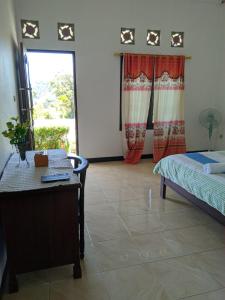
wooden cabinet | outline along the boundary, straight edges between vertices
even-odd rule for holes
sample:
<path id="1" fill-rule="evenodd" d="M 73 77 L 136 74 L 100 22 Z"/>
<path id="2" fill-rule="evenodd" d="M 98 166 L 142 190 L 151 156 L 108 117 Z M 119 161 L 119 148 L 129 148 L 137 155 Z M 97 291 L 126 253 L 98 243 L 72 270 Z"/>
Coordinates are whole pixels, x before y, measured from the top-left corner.
<path id="1" fill-rule="evenodd" d="M 52 267 L 74 263 L 74 278 L 81 277 L 79 250 L 78 221 L 78 208 L 77 197 L 79 184 L 67 184 L 69 185 L 57 186 L 50 188 L 22 192 L 0 193 L 0 217 L 2 221 L 3 231 L 7 247 L 10 291 L 12 292 L 17 291 L 18 287 L 16 278 L 16 274 Z"/>

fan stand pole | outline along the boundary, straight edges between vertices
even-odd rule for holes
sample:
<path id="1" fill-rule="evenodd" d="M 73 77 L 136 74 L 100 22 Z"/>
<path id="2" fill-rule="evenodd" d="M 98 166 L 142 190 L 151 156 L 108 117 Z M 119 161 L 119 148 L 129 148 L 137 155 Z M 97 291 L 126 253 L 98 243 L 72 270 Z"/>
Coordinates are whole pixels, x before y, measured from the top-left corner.
<path id="1" fill-rule="evenodd" d="M 210 137 L 209 140 L 209 147 L 208 151 L 214 151 L 213 146 L 212 137 Z"/>

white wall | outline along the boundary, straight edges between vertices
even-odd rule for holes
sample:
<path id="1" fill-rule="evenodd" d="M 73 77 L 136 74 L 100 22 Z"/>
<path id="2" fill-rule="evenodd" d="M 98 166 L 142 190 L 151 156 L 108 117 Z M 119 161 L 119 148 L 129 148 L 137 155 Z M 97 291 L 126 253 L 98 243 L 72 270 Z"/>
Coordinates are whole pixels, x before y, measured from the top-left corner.
<path id="1" fill-rule="evenodd" d="M 218 108 L 221 112 L 223 116 L 223 121 L 218 131 L 218 141 L 217 140 L 218 149 L 223 150 L 225 150 L 225 3 L 220 13 L 220 27 L 222 30 L 221 38 L 222 42 L 222 57 L 220 58 L 221 74 L 222 74 L 218 80 L 220 85 L 219 87 L 219 91 L 220 93 L 217 98 Z"/>
<path id="2" fill-rule="evenodd" d="M 77 73 L 79 132 L 80 153 L 88 157 L 118 156 L 122 154 L 121 141 L 121 134 L 119 130 L 119 58 L 112 55 L 115 51 L 146 52 L 170 54 L 184 54 L 192 56 L 192 60 L 186 62 L 186 94 L 185 107 L 186 133 L 188 150 L 197 150 L 207 148 L 207 132 L 198 124 L 198 116 L 200 111 L 210 106 L 215 106 L 218 95 L 218 79 L 222 54 L 221 27 L 219 27 L 221 7 L 218 0 L 93 0 L 16 0 L 17 6 L 17 19 L 19 39 L 21 36 L 20 19 L 37 19 L 40 23 L 40 40 L 23 40 L 27 48 L 69 50 L 76 50 Z M 76 42 L 61 42 L 57 40 L 56 23 L 65 21 L 75 23 L 76 37 Z M 136 44 L 132 46 L 120 46 L 120 27 L 136 27 Z M 169 36 L 172 30 L 185 31 L 185 49 L 170 49 Z M 160 29 L 162 36 L 160 47 L 153 48 L 146 45 L 146 29 Z M 149 130 L 145 147 L 145 153 L 151 153 L 151 133 Z"/>
<path id="3" fill-rule="evenodd" d="M 11 151 L 12 153 L 12 148 L 9 144 L 8 140 L 2 136 L 1 132 L 6 128 L 5 124 L 11 116 L 17 116 L 17 105 L 14 99 L 16 94 L 15 73 L 14 50 L 16 43 L 16 37 L 15 18 L 13 5 L 11 0 L 0 0 L 0 170 L 2 169 Z"/>

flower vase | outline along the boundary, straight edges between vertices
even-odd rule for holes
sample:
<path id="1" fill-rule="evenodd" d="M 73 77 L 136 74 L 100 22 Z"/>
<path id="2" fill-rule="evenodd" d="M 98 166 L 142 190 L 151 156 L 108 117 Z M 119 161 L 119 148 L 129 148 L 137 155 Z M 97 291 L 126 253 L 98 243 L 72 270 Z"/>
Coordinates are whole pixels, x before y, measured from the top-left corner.
<path id="1" fill-rule="evenodd" d="M 22 162 L 26 162 L 26 166 L 29 167 L 29 162 L 27 161 L 26 154 L 26 143 L 23 143 L 16 145 L 16 150 L 19 155 L 19 161 L 17 167 L 19 167 L 24 163 Z"/>

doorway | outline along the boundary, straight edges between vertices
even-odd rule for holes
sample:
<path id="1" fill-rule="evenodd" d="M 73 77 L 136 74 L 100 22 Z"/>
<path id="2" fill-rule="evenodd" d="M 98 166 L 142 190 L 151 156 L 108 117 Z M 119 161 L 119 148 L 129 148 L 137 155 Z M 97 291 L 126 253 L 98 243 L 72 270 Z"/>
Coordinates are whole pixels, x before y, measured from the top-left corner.
<path id="1" fill-rule="evenodd" d="M 27 53 L 29 68 L 30 81 L 32 89 L 33 107 L 33 116 L 34 138 L 35 150 L 62 148 L 71 153 L 78 154 L 77 110 L 76 99 L 75 63 L 75 53 L 67 51 L 54 51 L 28 50 Z"/>

